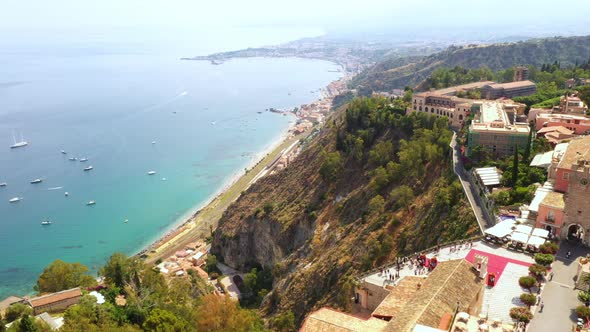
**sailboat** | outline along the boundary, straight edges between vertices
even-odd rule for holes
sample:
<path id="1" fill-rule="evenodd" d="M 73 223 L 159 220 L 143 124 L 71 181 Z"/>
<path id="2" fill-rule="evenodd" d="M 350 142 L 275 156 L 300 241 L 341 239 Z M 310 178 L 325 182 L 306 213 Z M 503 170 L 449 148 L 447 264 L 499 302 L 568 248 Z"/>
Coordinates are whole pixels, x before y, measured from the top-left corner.
<path id="1" fill-rule="evenodd" d="M 28 142 L 23 139 L 22 134 L 21 135 L 21 140 L 18 142 L 17 142 L 15 137 L 13 133 L 13 140 L 14 144 L 9 147 L 12 149 L 28 146 Z"/>

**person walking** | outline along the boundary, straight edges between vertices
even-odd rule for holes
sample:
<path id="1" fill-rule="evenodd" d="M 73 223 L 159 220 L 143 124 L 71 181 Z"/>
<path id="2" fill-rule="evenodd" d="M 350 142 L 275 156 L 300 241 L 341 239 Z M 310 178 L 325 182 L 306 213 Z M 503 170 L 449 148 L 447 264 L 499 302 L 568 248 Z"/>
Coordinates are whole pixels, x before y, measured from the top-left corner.
<path id="1" fill-rule="evenodd" d="M 554 272 L 552 271 L 549 276 L 549 281 L 552 281 L 554 274 Z"/>
<path id="2" fill-rule="evenodd" d="M 566 258 L 569 259 L 571 255 L 571 251 L 568 251 L 566 254 Z"/>
<path id="3" fill-rule="evenodd" d="M 540 304 L 540 308 L 539 312 L 541 312 L 542 314 L 544 307 L 544 302 L 541 302 Z"/>

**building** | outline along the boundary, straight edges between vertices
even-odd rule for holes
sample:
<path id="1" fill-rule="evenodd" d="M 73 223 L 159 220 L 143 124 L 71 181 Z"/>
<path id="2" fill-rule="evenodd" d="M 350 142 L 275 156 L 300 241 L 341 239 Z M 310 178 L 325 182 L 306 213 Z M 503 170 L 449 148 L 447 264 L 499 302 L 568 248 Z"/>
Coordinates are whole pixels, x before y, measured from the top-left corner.
<path id="1" fill-rule="evenodd" d="M 529 71 L 528 67 L 524 66 L 516 66 L 515 69 L 514 74 L 513 81 L 524 81 L 529 79 Z"/>
<path id="2" fill-rule="evenodd" d="M 476 146 L 480 146 L 495 157 L 501 157 L 513 154 L 516 147 L 524 148 L 528 142 L 530 131 L 526 118 L 520 119 L 523 115 L 524 109 L 524 105 L 510 101 L 484 101 L 473 104 L 476 111 L 475 116 L 469 128 L 468 139 L 468 156 Z"/>
<path id="3" fill-rule="evenodd" d="M 527 96 L 536 93 L 536 84 L 528 80 L 524 80 L 522 81 L 513 82 L 507 83 L 495 83 L 486 85 L 481 88 L 481 92 L 482 98 L 488 99 L 511 98 L 518 96 Z"/>
<path id="4" fill-rule="evenodd" d="M 549 114 L 537 114 L 535 122 L 535 128 L 538 132 L 541 129 L 546 127 L 561 126 L 571 130 L 577 135 L 582 135 L 590 133 L 590 118 L 580 115 L 576 115 L 556 113 Z"/>
<path id="5" fill-rule="evenodd" d="M 440 262 L 428 276 L 407 276 L 400 280 L 397 286 L 380 286 L 365 282 L 356 290 L 356 298 L 363 308 L 372 312 L 370 316 L 366 315 L 362 317 L 344 313 L 328 308 L 323 308 L 310 314 L 303 323 L 300 332 L 339 332 L 356 331 L 360 332 L 383 331 L 393 331 L 398 332 L 417 331 L 422 328 L 434 331 L 447 330 L 450 326 L 453 315 L 458 311 L 465 311 L 477 316 L 482 305 L 483 297 L 484 283 L 480 273 L 475 270 L 474 265 L 463 259 Z"/>
<path id="6" fill-rule="evenodd" d="M 567 95 L 560 98 L 560 102 L 559 106 L 556 106 L 558 112 L 566 114 L 576 114 L 585 115 L 588 110 L 588 106 L 584 104 L 582 100 L 576 95 L 568 96 Z"/>
<path id="7" fill-rule="evenodd" d="M 44 312 L 57 312 L 62 311 L 73 305 L 77 304 L 82 296 L 82 293 L 79 287 L 71 289 L 62 291 L 33 298 L 32 298 L 27 301 L 29 305 L 33 308 L 33 313 L 36 315 L 40 314 Z"/>
<path id="8" fill-rule="evenodd" d="M 413 96 L 412 106 L 407 111 L 407 113 L 414 112 L 421 112 L 430 114 L 439 117 L 446 116 L 449 120 L 449 124 L 453 127 L 458 128 L 462 127 L 467 118 L 471 112 L 473 100 L 461 98 L 440 93 L 440 91 L 419 93 Z"/>
<path id="9" fill-rule="evenodd" d="M 590 228 L 590 201 L 587 197 L 590 197 L 590 136 L 572 139 L 563 150 L 564 145 L 560 145 L 561 153 L 554 153 L 548 171 L 548 182 L 552 184 L 548 190 L 537 190 L 531 206 L 538 207 L 538 212 L 536 216 L 536 227 L 541 227 L 552 231 L 562 239 L 568 238 L 574 240 L 579 240 L 587 244 L 590 238 L 586 231 Z"/>

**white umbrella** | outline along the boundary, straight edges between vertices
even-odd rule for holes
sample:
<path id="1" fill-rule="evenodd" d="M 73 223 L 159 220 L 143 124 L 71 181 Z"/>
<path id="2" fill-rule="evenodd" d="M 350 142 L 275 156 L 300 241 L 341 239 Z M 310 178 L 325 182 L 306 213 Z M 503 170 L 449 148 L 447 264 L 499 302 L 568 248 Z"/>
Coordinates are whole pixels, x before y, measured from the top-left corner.
<path id="1" fill-rule="evenodd" d="M 522 233 L 529 235 L 531 234 L 533 228 L 531 226 L 525 225 L 517 225 L 516 227 L 516 231 Z"/>
<path id="2" fill-rule="evenodd" d="M 549 234 L 549 231 L 546 230 L 541 228 L 535 228 L 533 231 L 532 235 L 535 236 L 543 238 L 547 238 Z"/>

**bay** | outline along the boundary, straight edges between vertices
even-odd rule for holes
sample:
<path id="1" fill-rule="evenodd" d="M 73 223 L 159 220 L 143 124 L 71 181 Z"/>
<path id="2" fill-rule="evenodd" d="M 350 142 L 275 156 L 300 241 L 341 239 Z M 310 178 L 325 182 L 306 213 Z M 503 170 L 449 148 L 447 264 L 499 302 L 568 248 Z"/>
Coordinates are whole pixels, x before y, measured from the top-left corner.
<path id="1" fill-rule="evenodd" d="M 293 107 L 318 99 L 318 89 L 339 78 L 335 63 L 298 59 L 235 59 L 218 66 L 205 62 L 178 60 L 183 54 L 127 50 L 115 52 L 41 52 L 2 52 L 0 74 L 0 181 L 8 184 L 0 190 L 0 298 L 9 295 L 30 293 L 37 277 L 44 267 L 56 259 L 87 264 L 93 273 L 115 251 L 133 254 L 168 230 L 206 201 L 246 167 L 254 161 L 284 133 L 293 117 L 264 111 L 269 107 L 282 108 Z M 18 140 L 21 135 L 30 143 L 26 148 L 10 149 L 14 134 Z M 85 163 L 67 160 L 72 156 L 90 159 Z M 12 204 L 7 201 L 16 196 L 24 198 L 21 202 Z M 40 224 L 45 218 L 54 222 L 49 227 Z M 42 177 L 43 183 L 32 185 L 29 181 Z M 85 206 L 89 200 L 96 200 L 96 206 Z M 93 171 L 84 172 L 83 167 L 93 165 Z M 147 175 L 152 170 L 158 174 Z"/>

